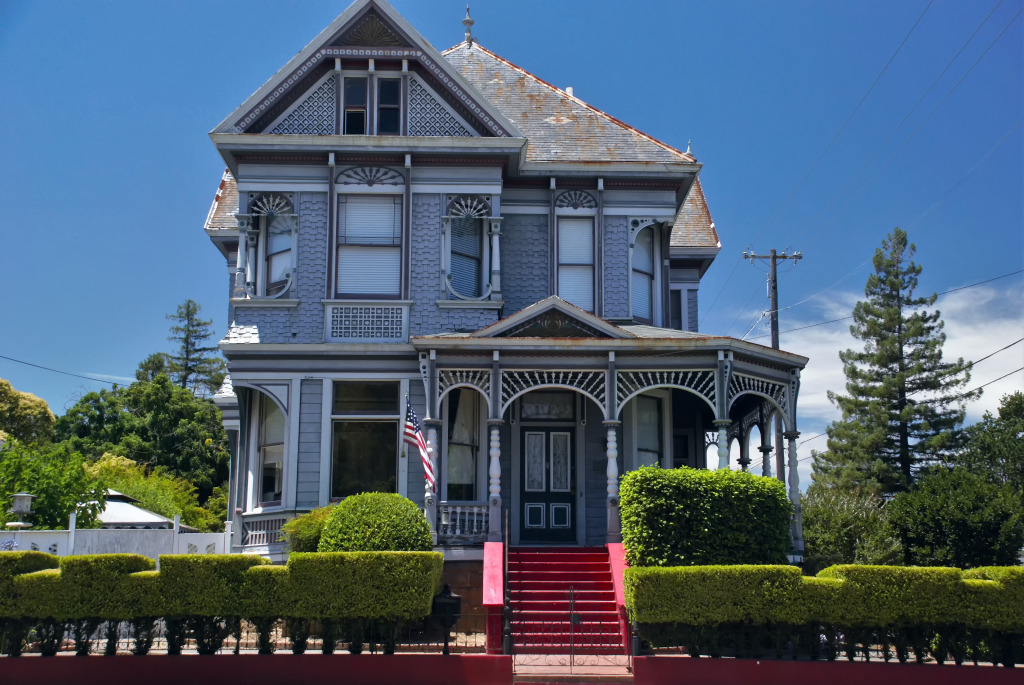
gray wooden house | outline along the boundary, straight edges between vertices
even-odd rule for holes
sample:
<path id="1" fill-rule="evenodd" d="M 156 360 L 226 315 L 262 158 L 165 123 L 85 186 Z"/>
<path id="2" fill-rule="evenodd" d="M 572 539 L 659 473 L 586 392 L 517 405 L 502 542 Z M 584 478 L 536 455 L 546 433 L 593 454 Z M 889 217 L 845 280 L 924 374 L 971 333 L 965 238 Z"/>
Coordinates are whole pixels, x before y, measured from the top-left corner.
<path id="1" fill-rule="evenodd" d="M 508 534 L 512 544 L 600 545 L 619 538 L 618 491 L 619 474 L 642 465 L 707 467 L 708 443 L 719 445 L 711 466 L 728 467 L 730 441 L 740 440 L 741 466 L 749 464 L 747 441 L 753 425 L 760 426 L 766 476 L 772 417 L 783 422 L 788 446 L 788 486 L 796 502 L 796 404 L 803 356 L 697 330 L 700 280 L 721 248 L 698 177 L 702 165 L 689 153 L 672 148 L 543 81 L 475 42 L 467 15 L 465 42 L 439 53 L 384 0 L 358 0 L 212 131 L 211 137 L 227 166 L 204 229 L 228 262 L 230 329 L 221 343 L 231 377 L 216 397 L 233 440 L 230 495 L 237 550 L 280 555 L 280 526 L 291 516 L 368 489 L 396 491 L 421 504 L 449 558 L 478 558 L 481 542 Z M 420 455 L 402 443 L 407 394 L 423 425 L 437 473 L 436 494 L 426 488 Z M 794 521 L 794 543 L 800 548 L 799 519 Z"/>

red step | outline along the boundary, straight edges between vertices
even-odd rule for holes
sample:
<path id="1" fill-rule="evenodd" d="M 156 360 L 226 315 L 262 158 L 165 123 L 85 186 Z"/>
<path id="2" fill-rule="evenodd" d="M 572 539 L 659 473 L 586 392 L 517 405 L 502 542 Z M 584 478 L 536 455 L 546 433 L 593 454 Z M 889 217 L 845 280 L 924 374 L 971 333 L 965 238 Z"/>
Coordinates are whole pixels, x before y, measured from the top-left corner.
<path id="1" fill-rule="evenodd" d="M 549 548 L 520 548 L 509 550 L 508 583 L 512 613 L 512 636 L 516 654 L 622 654 L 624 650 L 608 555 L 604 548 Z"/>

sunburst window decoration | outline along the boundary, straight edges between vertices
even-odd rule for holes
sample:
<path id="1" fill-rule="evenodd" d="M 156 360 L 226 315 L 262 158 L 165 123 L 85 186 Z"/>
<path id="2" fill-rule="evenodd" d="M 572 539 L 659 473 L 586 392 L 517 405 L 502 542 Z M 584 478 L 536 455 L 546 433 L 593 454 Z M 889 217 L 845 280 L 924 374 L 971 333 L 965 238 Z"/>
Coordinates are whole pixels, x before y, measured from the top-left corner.
<path id="1" fill-rule="evenodd" d="M 491 256 L 485 228 L 487 218 L 491 216 L 491 197 L 484 195 L 448 195 L 446 199 L 446 213 L 442 221 L 442 256 L 444 273 L 442 297 L 463 300 L 483 300 L 490 296 L 492 287 L 485 275 L 489 273 Z"/>
<path id="2" fill-rule="evenodd" d="M 249 214 L 252 220 L 251 224 L 256 240 L 250 242 L 248 265 L 245 282 L 247 295 L 251 298 L 279 298 L 289 291 L 294 276 L 294 235 L 295 231 L 294 196 L 289 193 L 250 193 L 249 198 Z"/>

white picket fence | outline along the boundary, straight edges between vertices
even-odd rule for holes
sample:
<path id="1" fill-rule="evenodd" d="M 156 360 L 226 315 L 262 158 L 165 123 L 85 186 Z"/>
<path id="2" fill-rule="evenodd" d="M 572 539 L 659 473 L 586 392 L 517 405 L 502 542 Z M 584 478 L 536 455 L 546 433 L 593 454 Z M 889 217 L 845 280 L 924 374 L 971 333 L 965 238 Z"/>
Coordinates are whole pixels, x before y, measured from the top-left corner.
<path id="1" fill-rule="evenodd" d="M 133 553 L 144 555 L 156 560 L 160 554 L 225 554 L 231 552 L 231 522 L 227 522 L 225 533 L 195 533 L 181 532 L 179 517 L 175 516 L 173 529 L 156 530 L 150 529 L 76 529 L 73 514 L 67 530 L 22 530 L 0 529 L 0 546 L 7 547 L 12 541 L 14 548 L 20 551 L 36 550 L 61 556 L 90 554 Z"/>

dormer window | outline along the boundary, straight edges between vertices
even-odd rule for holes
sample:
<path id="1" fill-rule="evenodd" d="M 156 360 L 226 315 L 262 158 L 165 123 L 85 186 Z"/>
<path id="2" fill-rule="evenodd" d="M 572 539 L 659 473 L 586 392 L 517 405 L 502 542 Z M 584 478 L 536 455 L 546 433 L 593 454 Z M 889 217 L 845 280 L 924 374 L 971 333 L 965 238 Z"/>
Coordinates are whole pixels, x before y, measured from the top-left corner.
<path id="1" fill-rule="evenodd" d="M 402 83 L 401 78 L 387 78 L 371 74 L 364 76 L 345 76 L 343 80 L 343 113 L 342 132 L 346 135 L 401 135 L 403 126 Z"/>
<path id="2" fill-rule="evenodd" d="M 365 135 L 367 131 L 367 91 L 368 79 L 364 77 L 360 78 L 346 77 L 344 81 L 344 123 L 343 134 L 348 135 Z"/>

